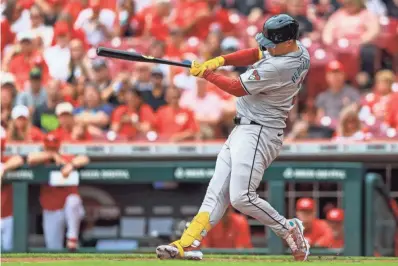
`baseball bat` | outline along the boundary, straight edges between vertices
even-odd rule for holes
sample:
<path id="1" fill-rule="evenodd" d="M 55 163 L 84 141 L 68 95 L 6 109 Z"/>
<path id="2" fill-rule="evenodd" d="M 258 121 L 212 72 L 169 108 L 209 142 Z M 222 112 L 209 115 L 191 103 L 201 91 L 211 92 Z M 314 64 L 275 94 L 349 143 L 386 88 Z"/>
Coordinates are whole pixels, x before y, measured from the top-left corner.
<path id="1" fill-rule="evenodd" d="M 178 66 L 188 68 L 192 67 L 191 66 L 191 64 L 186 62 L 180 62 L 169 60 L 159 58 L 155 58 L 151 56 L 148 56 L 133 52 L 129 52 L 121 50 L 104 47 L 98 47 L 96 50 L 97 55 L 100 56 L 119 59 L 132 61 L 139 62 L 155 63 L 162 64 Z"/>

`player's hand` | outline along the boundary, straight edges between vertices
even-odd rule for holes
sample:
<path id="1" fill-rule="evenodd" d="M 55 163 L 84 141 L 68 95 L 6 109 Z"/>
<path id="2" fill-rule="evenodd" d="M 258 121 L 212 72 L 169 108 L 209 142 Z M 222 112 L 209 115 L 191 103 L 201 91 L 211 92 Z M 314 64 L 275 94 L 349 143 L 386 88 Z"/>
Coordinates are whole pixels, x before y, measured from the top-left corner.
<path id="1" fill-rule="evenodd" d="M 206 69 L 207 68 L 203 66 L 203 64 L 198 63 L 200 62 L 192 61 L 191 67 L 190 70 L 190 74 L 197 77 L 202 77 Z"/>
<path id="2" fill-rule="evenodd" d="M 68 177 L 70 174 L 74 169 L 73 165 L 70 163 L 66 164 L 66 165 L 62 167 L 61 172 L 64 178 Z"/>
<path id="3" fill-rule="evenodd" d="M 204 62 L 202 65 L 206 68 L 210 70 L 215 70 L 221 66 L 223 66 L 225 62 L 225 61 L 224 57 L 220 56 L 219 57 L 213 58 L 209 60 Z"/>
<path id="4" fill-rule="evenodd" d="M 65 160 L 63 159 L 61 155 L 57 153 L 53 153 L 52 156 L 54 161 L 57 166 L 60 166 L 66 164 Z"/>

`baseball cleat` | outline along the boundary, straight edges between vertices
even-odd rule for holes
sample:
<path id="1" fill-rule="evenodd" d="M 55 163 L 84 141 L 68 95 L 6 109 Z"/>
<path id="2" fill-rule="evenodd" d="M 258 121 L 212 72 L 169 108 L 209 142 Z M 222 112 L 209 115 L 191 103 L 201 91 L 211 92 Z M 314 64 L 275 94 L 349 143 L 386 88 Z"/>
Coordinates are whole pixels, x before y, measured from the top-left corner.
<path id="1" fill-rule="evenodd" d="M 289 231 L 290 233 L 286 239 L 287 242 L 291 250 L 295 260 L 298 261 L 306 261 L 308 258 L 309 253 L 310 255 L 310 246 L 307 240 L 305 239 L 304 234 L 304 227 L 302 223 L 299 219 L 295 218 L 288 221 L 289 227 L 290 225 Z"/>
<path id="2" fill-rule="evenodd" d="M 174 246 L 170 245 L 161 245 L 156 248 L 156 253 L 158 258 L 161 259 L 176 259 L 178 258 L 188 260 L 202 260 L 203 258 L 203 254 L 201 251 L 197 250 L 190 250 L 184 251 L 184 255 L 182 258 L 179 254 L 179 253 L 178 249 Z"/>

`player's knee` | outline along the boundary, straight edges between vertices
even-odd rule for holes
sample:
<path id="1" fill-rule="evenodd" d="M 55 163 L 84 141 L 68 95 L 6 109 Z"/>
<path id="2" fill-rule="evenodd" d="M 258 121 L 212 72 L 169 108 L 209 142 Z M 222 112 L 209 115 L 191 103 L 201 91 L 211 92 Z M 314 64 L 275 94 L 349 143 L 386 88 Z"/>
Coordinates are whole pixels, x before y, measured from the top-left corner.
<path id="1" fill-rule="evenodd" d="M 237 210 L 241 212 L 244 212 L 244 209 L 248 206 L 249 200 L 247 195 L 245 194 L 238 193 L 234 194 L 231 193 L 230 196 L 230 201 L 232 206 Z"/>
<path id="2" fill-rule="evenodd" d="M 69 209 L 78 210 L 81 208 L 82 204 L 81 199 L 78 195 L 74 194 L 70 194 L 66 199 L 65 205 L 65 209 Z"/>

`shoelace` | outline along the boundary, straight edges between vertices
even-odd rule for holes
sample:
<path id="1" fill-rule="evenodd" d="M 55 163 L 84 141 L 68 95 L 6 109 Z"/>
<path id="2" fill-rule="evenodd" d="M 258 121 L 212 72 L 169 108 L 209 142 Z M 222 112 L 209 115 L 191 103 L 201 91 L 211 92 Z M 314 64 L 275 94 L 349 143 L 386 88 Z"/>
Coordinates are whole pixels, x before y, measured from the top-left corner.
<path id="1" fill-rule="evenodd" d="M 292 229 L 291 234 L 292 238 L 295 243 L 297 247 L 297 249 L 300 249 L 300 251 L 304 251 L 305 253 L 306 247 L 305 239 L 302 236 L 301 232 L 300 232 L 298 227 L 297 226 Z"/>

